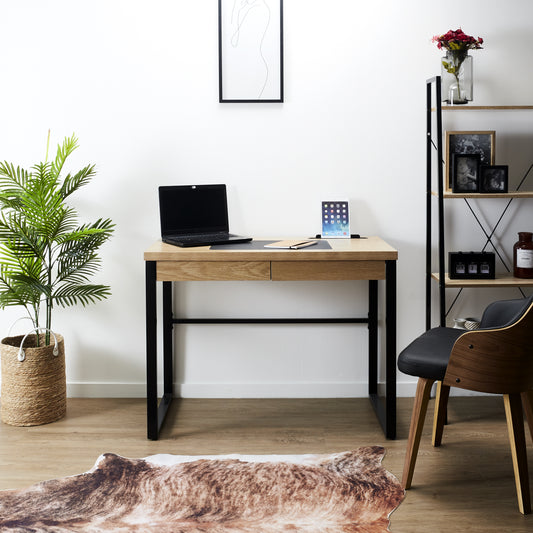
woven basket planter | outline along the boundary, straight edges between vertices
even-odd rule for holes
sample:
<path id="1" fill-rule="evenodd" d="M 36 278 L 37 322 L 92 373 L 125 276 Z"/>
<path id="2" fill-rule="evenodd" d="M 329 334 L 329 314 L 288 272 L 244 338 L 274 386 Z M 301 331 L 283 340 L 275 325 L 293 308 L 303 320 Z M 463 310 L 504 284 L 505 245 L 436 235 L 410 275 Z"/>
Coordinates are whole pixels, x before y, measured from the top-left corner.
<path id="1" fill-rule="evenodd" d="M 64 345 L 64 340 L 62 336 L 56 334 L 57 341 L 58 355 L 54 355 L 54 341 L 52 337 L 50 346 L 44 346 L 44 335 L 39 335 L 41 347 L 36 347 L 36 334 L 26 336 L 24 343 L 24 361 L 19 361 L 19 348 L 24 336 L 7 337 L 1 340 L 1 381 L 0 406 L 1 420 L 9 425 L 18 426 L 31 426 L 45 424 L 58 420 L 66 415 L 66 383 Z"/>

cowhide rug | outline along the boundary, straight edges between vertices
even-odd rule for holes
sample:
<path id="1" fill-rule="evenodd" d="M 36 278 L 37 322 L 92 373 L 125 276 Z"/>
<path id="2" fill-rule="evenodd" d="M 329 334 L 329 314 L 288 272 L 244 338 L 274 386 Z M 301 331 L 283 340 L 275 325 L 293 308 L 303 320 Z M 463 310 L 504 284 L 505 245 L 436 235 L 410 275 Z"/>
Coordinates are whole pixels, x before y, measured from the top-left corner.
<path id="1" fill-rule="evenodd" d="M 133 460 L 110 454 L 103 454 L 89 472 L 61 479 L 42 482 L 25 489 L 0 491 L 0 532 L 136 532 L 179 533 L 204 532 L 215 533 L 270 532 L 326 532 L 375 533 L 388 531 L 389 516 L 404 498 L 404 492 L 398 480 L 380 465 L 385 449 L 375 446 L 337 454 L 288 456 L 218 456 L 202 457 L 159 455 Z"/>

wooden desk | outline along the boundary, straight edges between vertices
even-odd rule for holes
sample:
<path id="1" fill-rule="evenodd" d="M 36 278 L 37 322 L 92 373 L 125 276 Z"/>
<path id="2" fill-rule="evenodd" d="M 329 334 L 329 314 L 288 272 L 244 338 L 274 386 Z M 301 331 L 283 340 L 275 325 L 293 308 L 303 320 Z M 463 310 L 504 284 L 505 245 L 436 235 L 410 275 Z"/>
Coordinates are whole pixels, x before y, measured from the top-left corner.
<path id="1" fill-rule="evenodd" d="M 173 383 L 173 360 L 174 354 L 172 329 L 174 324 L 267 323 L 366 323 L 369 329 L 369 395 L 386 437 L 393 440 L 396 436 L 396 269 L 397 251 L 377 236 L 358 239 L 329 239 L 330 249 L 306 248 L 298 250 L 256 249 L 239 249 L 219 247 L 214 251 L 209 247 L 181 248 L 158 242 L 151 246 L 144 254 L 146 275 L 147 437 L 156 440 L 172 399 Z M 173 316 L 172 281 L 205 281 L 209 280 L 282 281 L 369 280 L 368 316 L 360 318 L 258 319 L 239 318 L 231 319 L 182 319 Z M 378 394 L 378 280 L 385 280 L 386 295 L 385 302 L 385 357 L 386 377 L 384 404 Z M 163 362 L 163 397 L 158 402 L 157 381 L 157 282 L 162 282 Z"/>

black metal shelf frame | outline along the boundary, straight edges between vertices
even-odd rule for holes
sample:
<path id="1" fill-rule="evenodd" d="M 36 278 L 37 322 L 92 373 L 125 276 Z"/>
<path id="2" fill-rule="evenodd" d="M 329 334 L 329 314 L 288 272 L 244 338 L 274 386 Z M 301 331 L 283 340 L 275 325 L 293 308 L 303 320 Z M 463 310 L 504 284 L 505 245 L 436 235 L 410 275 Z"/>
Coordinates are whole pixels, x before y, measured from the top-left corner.
<path id="1" fill-rule="evenodd" d="M 441 76 L 436 76 L 426 80 L 426 221 L 426 330 L 431 329 L 432 301 L 432 279 L 433 213 L 432 209 L 433 195 L 432 181 L 433 177 L 433 163 L 432 157 L 435 150 L 437 159 L 437 174 L 438 246 L 438 272 L 439 326 L 446 326 L 446 318 L 462 292 L 462 287 L 446 310 L 445 250 L 444 205 L 444 171 L 442 121 L 441 86 Z M 490 244 L 507 272 L 511 272 L 511 269 L 492 240 L 495 233 L 512 203 L 516 198 L 510 197 L 497 221 L 489 231 L 486 230 L 468 197 L 463 199 L 472 215 L 484 234 L 486 239 L 482 252 Z M 532 163 L 517 186 L 516 191 L 519 191 L 533 168 Z M 433 114 L 435 114 L 435 131 L 436 143 L 433 138 Z M 435 105 L 431 106 L 433 94 L 435 98 Z M 524 291 L 518 286 L 520 293 L 525 297 Z M 500 109 L 506 109 L 503 105 Z"/>
<path id="2" fill-rule="evenodd" d="M 444 182 L 442 158 L 442 118 L 441 95 L 441 77 L 437 76 L 427 80 L 426 85 L 426 330 L 431 329 L 432 277 L 432 217 L 432 201 L 432 158 L 433 150 L 436 149 L 438 161 L 437 170 L 438 234 L 439 263 L 438 267 L 439 273 L 439 307 L 440 325 L 445 326 L 445 290 L 444 241 Z M 434 142 L 432 129 L 433 121 L 433 113 L 435 113 L 436 121 L 436 147 Z M 432 108 L 432 96 L 435 92 L 435 112 Z"/>

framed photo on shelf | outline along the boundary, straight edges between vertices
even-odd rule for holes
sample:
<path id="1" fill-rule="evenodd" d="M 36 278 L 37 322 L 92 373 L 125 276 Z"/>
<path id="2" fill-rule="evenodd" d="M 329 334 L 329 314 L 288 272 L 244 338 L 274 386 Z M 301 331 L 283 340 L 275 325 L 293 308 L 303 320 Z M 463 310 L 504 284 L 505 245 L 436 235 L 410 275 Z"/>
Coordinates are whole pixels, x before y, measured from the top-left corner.
<path id="1" fill-rule="evenodd" d="M 494 165 L 495 155 L 495 131 L 445 131 L 445 191 L 450 191 L 453 187 L 453 167 L 452 154 L 480 155 L 480 165 Z"/>
<path id="2" fill-rule="evenodd" d="M 283 87 L 283 0 L 264 0 L 260 2 L 231 0 L 218 0 L 219 16 L 218 34 L 219 42 L 219 103 L 280 103 L 284 101 Z"/>
<path id="3" fill-rule="evenodd" d="M 480 171 L 480 187 L 479 192 L 484 193 L 508 193 L 508 165 L 482 165 Z"/>
<path id="4" fill-rule="evenodd" d="M 452 157 L 453 170 L 452 175 L 452 191 L 455 193 L 474 193 L 479 192 L 480 174 L 480 164 L 481 158 L 480 154 L 464 154 L 454 153 Z"/>

